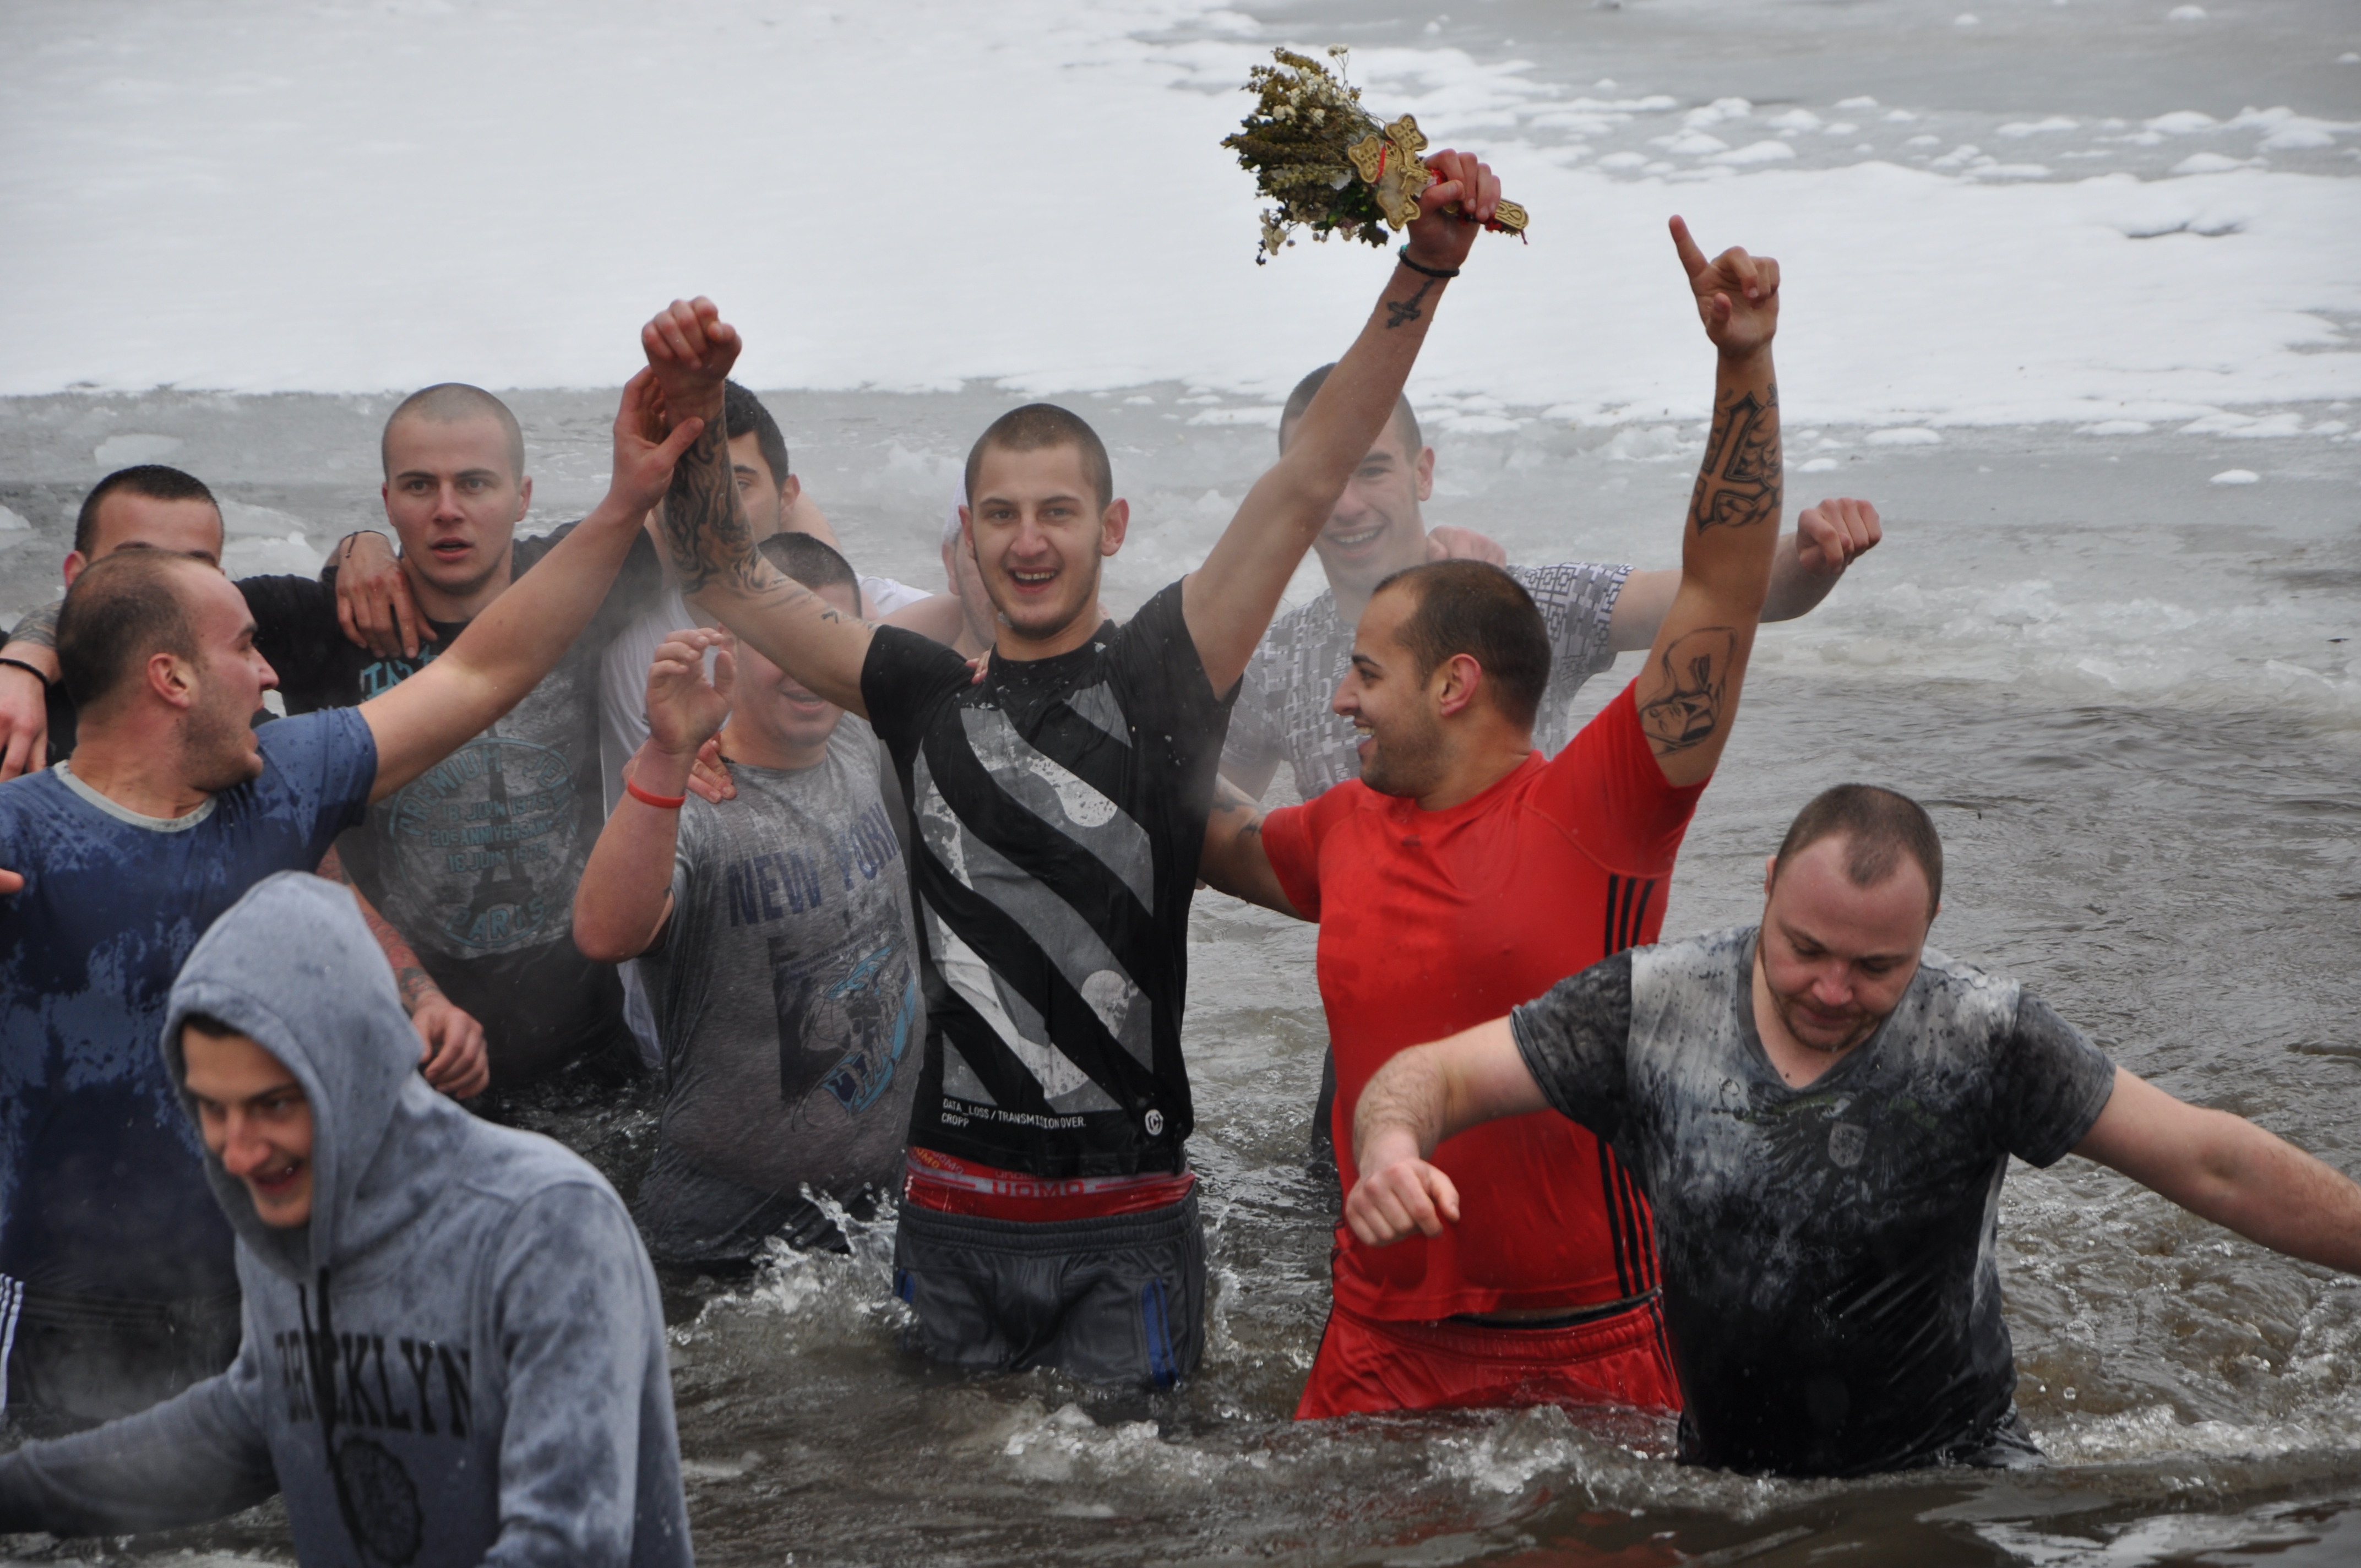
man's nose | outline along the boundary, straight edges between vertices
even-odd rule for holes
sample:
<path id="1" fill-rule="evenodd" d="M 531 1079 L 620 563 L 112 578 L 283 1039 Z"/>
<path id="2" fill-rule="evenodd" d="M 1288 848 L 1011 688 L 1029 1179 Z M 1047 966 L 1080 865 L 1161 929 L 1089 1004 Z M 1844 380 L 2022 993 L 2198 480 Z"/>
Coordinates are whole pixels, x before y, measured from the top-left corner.
<path id="1" fill-rule="evenodd" d="M 1853 996 L 1848 968 L 1841 965 L 1823 967 L 1815 976 L 1813 990 L 1815 998 L 1825 1005 L 1833 1007 L 1848 1005 Z"/>
<path id="2" fill-rule="evenodd" d="M 253 1125 L 242 1113 L 233 1110 L 225 1114 L 224 1122 L 224 1140 L 220 1157 L 225 1168 L 232 1177 L 243 1178 L 260 1168 L 267 1162 L 269 1151 L 266 1141 L 257 1135 Z"/>
<path id="3" fill-rule="evenodd" d="M 446 484 L 438 488 L 435 516 L 439 519 L 461 519 L 465 514 L 461 504 L 461 498 L 456 485 Z"/>
<path id="4" fill-rule="evenodd" d="M 1357 696 L 1353 679 L 1349 675 L 1340 681 L 1332 699 L 1331 711 L 1340 716 L 1350 717 L 1357 713 Z"/>

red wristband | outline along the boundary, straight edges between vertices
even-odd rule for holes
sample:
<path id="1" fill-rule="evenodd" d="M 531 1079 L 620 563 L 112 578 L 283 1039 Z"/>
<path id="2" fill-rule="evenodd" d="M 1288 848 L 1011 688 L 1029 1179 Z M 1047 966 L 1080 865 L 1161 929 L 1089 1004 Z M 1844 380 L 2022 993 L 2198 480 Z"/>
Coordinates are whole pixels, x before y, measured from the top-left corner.
<path id="1" fill-rule="evenodd" d="M 686 795 L 668 796 L 656 795 L 638 785 L 634 780 L 627 779 L 625 783 L 626 791 L 630 795 L 646 805 L 659 809 L 676 810 L 685 806 Z"/>

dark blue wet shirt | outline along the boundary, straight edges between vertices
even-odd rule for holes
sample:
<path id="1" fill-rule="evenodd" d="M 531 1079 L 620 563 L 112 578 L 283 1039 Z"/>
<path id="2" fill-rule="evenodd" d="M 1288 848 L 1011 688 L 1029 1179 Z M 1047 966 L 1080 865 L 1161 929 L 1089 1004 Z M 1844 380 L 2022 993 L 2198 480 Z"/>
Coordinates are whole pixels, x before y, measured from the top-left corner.
<path id="1" fill-rule="evenodd" d="M 0 898 L 0 1273 L 49 1294 L 153 1303 L 225 1295 L 236 1289 L 230 1233 L 203 1176 L 199 1146 L 166 1076 L 158 1044 L 168 992 L 181 964 L 214 919 L 272 872 L 314 869 L 339 831 L 362 820 L 377 771 L 377 746 L 358 711 L 344 709 L 269 723 L 257 731 L 265 771 L 180 819 L 137 817 L 56 769 L 0 784 L 0 865 L 25 874 L 25 889 Z"/>

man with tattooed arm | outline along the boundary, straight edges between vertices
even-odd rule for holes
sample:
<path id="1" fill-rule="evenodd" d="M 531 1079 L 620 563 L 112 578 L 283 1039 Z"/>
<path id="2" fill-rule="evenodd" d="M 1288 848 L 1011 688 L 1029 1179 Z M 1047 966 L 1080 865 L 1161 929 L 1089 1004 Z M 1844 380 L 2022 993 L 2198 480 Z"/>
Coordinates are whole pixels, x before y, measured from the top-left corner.
<path id="1" fill-rule="evenodd" d="M 1640 675 L 1554 758 L 1533 749 L 1532 728 L 1554 663 L 1545 620 L 1525 587 L 1499 567 L 1467 560 L 1414 565 L 1389 576 L 1368 598 L 1333 707 L 1358 731 L 1358 776 L 1266 817 L 1230 786 L 1209 823 L 1201 872 L 1213 886 L 1321 924 L 1317 967 L 1337 1068 L 1340 1151 L 1363 1087 L 1397 1051 L 1493 1016 L 1615 951 L 1656 938 L 1666 911 L 1665 883 L 1696 804 L 1726 743 L 1778 548 L 1783 479 L 1772 356 L 1780 278 L 1776 262 L 1733 248 L 1709 263 L 1676 217 L 1672 237 L 1719 365 L 1711 433 L 1682 535 L 1682 567 Z M 1436 1162 L 1491 1201 L 1469 1223 L 1382 1252 L 1337 1229 L 1332 1313 L 1297 1416 L 1309 1419 L 1394 1409 L 1545 1402 L 1677 1408 L 1681 1397 L 1665 1346 L 1650 1210 L 1614 1152 L 1564 1119 L 1528 1115 L 1454 1141 Z M 1806 513 L 1811 567 L 1832 576 L 1879 537 L 1873 508 L 1837 499 Z"/>
<path id="2" fill-rule="evenodd" d="M 1498 182 L 1474 157 L 1444 151 L 1376 311 L 1200 568 L 1154 597 L 1120 629 L 1096 613 L 1101 561 L 1120 548 L 1129 519 L 1098 436 L 1069 411 L 1039 403 L 1011 411 L 988 429 L 968 457 L 963 529 L 996 616 L 992 663 L 980 683 L 957 652 L 895 628 L 871 628 L 780 576 L 755 553 L 723 458 L 720 389 L 739 345 L 708 301 L 675 304 L 643 335 L 671 413 L 711 422 L 675 475 L 664 521 L 674 561 L 690 598 L 808 690 L 870 720 L 889 749 L 917 828 L 909 852 L 927 1024 L 897 1239 L 897 1287 L 915 1310 L 914 1345 L 939 1361 L 983 1370 L 1055 1366 L 1097 1383 L 1166 1387 L 1192 1372 L 1202 1350 L 1205 1254 L 1186 1141 L 1194 1123 L 1180 1044 L 1188 921 L 1223 732 L 1238 680 L 1297 566 L 1394 406 L 1440 299 L 1498 202 Z"/>

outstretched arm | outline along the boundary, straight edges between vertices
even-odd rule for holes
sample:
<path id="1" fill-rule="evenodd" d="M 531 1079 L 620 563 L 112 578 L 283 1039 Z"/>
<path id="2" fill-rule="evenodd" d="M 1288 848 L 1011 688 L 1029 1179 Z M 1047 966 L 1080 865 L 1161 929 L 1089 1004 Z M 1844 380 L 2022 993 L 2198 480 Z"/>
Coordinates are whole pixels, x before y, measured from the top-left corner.
<path id="1" fill-rule="evenodd" d="M 1225 776 L 1216 775 L 1214 803 L 1209 815 L 1200 864 L 1200 875 L 1208 885 L 1238 898 L 1300 919 L 1303 917 L 1288 896 L 1276 873 L 1261 835 L 1265 813 L 1254 798 Z"/>
<path id="2" fill-rule="evenodd" d="M 258 1355 L 249 1339 L 230 1368 L 154 1408 L 71 1437 L 26 1444 L 0 1460 L 0 1533 L 46 1531 L 61 1537 L 153 1530 L 219 1519 L 264 1500 L 280 1490 L 263 1431 L 253 1415 L 261 1394 Z"/>
<path id="3" fill-rule="evenodd" d="M 1882 524 L 1874 506 L 1864 499 L 1828 499 L 1799 514 L 1797 531 L 1781 536 L 1775 548 L 1765 602 L 1760 619 L 1765 623 L 1797 619 L 1810 612 L 1827 597 L 1852 562 L 1882 541 Z M 1611 652 L 1620 652 L 1652 646 L 1676 596 L 1684 574 L 1676 569 L 1629 573 L 1611 613 L 1607 644 Z"/>
<path id="4" fill-rule="evenodd" d="M 658 377 L 666 417 L 705 422 L 674 472 L 663 514 L 664 540 L 684 594 L 807 689 L 861 717 L 868 717 L 860 684 L 873 629 L 843 614 L 813 592 L 782 575 L 758 551 L 731 470 L 724 416 L 724 382 L 742 345 L 734 328 L 722 322 L 713 302 L 702 297 L 691 302 L 676 301 L 642 328 L 642 343 L 652 371 Z"/>
<path id="5" fill-rule="evenodd" d="M 673 632 L 655 652 L 647 684 L 646 707 L 651 728 L 629 771 L 629 784 L 609 816 L 578 883 L 572 922 L 575 943 L 587 957 L 606 963 L 634 958 L 656 944 L 668 920 L 681 807 L 653 804 L 644 797 L 681 798 L 700 750 L 727 719 L 734 689 L 734 658 L 727 635 L 702 628 Z M 705 679 L 704 662 L 707 649 L 718 649 L 714 679 Z"/>
<path id="6" fill-rule="evenodd" d="M 1519 1049 L 1505 1016 L 1435 1042 L 1398 1053 L 1371 1079 L 1360 1100 L 1354 1121 L 1355 1162 L 1360 1178 L 1345 1203 L 1345 1223 L 1363 1243 L 1379 1247 L 1401 1239 L 1416 1230 L 1432 1236 L 1460 1218 L 1460 1198 L 1448 1176 L 1427 1161 L 1441 1142 L 1482 1123 L 1547 1109 L 1549 1104 Z"/>
<path id="7" fill-rule="evenodd" d="M 2361 1186 L 2313 1157 L 2235 1114 L 2188 1104 L 2118 1067 L 2108 1104 L 2073 1153 L 2113 1168 L 2191 1212 L 2283 1254 L 2361 1274 Z"/>
<path id="8" fill-rule="evenodd" d="M 371 800 L 382 799 L 445 757 L 510 709 L 551 671 L 601 604 L 647 511 L 664 493 L 677 457 L 700 429 L 688 420 L 664 435 L 658 427 L 655 378 L 644 369 L 626 386 L 615 427 L 611 488 L 598 508 L 533 568 L 500 595 L 431 664 L 359 707 L 376 740 L 379 764 Z"/>
<path id="9" fill-rule="evenodd" d="M 1202 567 L 1183 580 L 1183 610 L 1197 652 L 1215 692 L 1225 692 L 1239 678 L 1277 609 L 1287 582 L 1325 522 L 1345 485 L 1390 417 L 1447 281 L 1398 264 L 1366 326 L 1308 407 L 1282 458 L 1257 482 Z M 1471 155 L 1444 151 L 1428 159 L 1439 178 L 1421 194 L 1421 216 L 1411 225 L 1407 253 L 1420 266 L 1440 273 L 1456 270 L 1499 202 L 1499 181 Z M 1458 201 L 1467 216 L 1444 215 L 1442 206 Z"/>
<path id="10" fill-rule="evenodd" d="M 1673 237 L 1708 334 L 1719 351 L 1713 421 L 1684 533 L 1681 580 L 1637 681 L 1638 713 L 1667 784 L 1684 787 L 1709 777 L 1727 742 L 1752 642 L 1765 599 L 1784 492 L 1776 389 L 1770 348 L 1776 326 L 1778 264 L 1733 247 L 1708 263 L 1682 220 L 1671 219 Z"/>

